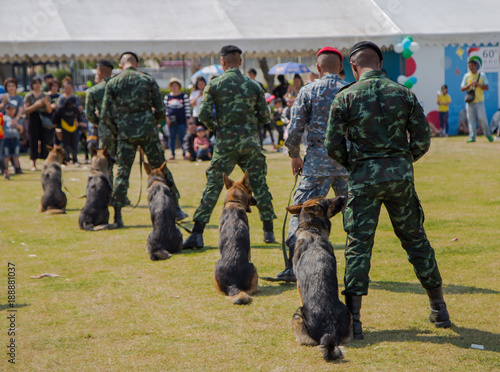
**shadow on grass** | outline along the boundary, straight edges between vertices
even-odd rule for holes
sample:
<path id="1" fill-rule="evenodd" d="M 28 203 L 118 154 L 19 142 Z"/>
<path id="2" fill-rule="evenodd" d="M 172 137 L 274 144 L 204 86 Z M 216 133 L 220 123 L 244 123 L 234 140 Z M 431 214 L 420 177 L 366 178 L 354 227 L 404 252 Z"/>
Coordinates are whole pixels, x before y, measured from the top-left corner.
<path id="1" fill-rule="evenodd" d="M 125 230 L 127 229 L 140 228 L 152 228 L 152 225 L 150 224 L 146 225 L 126 225 L 120 229 L 126 229 Z M 119 230 L 119 229 L 115 229 L 115 230 Z"/>
<path id="2" fill-rule="evenodd" d="M 278 285 L 270 285 L 265 280 L 259 280 L 258 289 L 254 296 L 257 297 L 263 297 L 263 296 L 267 297 L 279 295 L 287 291 L 294 290 L 296 289 L 296 283 L 291 283 L 279 282 Z"/>
<path id="3" fill-rule="evenodd" d="M 421 285 L 417 283 L 394 282 L 390 281 L 385 282 L 379 281 L 370 282 L 370 288 L 390 291 L 400 293 L 410 293 L 423 294 L 426 292 Z M 477 293 L 482 294 L 499 294 L 500 292 L 490 289 L 467 286 L 449 284 L 443 286 L 443 290 L 444 294 L 473 294 Z"/>
<path id="4" fill-rule="evenodd" d="M 489 351 L 500 352 L 500 345 L 498 341 L 500 335 L 495 333 L 452 325 L 447 335 L 438 335 L 430 330 L 421 330 L 417 329 L 403 330 L 389 330 L 369 332 L 370 331 L 364 331 L 365 336 L 364 340 L 350 342 L 347 347 L 360 348 L 383 342 L 422 342 L 438 344 L 450 344 L 460 348 L 470 349 L 472 344 L 483 345 L 485 350 Z"/>
<path id="5" fill-rule="evenodd" d="M 3 311 L 9 309 L 17 309 L 29 306 L 32 306 L 29 304 L 16 304 L 12 307 L 11 308 L 10 304 L 0 304 L 0 311 Z"/>

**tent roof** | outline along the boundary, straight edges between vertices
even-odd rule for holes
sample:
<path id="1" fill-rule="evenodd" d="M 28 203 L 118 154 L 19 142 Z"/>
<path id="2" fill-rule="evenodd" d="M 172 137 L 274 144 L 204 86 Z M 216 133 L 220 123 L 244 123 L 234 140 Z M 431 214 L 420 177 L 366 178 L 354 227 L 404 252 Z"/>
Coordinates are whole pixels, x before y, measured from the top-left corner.
<path id="1" fill-rule="evenodd" d="M 272 56 L 309 55 L 323 46 L 332 45 L 347 52 L 351 45 L 360 40 L 369 39 L 384 47 L 389 47 L 400 41 L 402 35 L 410 35 L 422 45 L 440 45 L 473 43 L 480 44 L 497 43 L 500 38 L 500 28 L 497 17 L 500 12 L 500 2 L 488 0 L 440 0 L 398 0 L 320 0 L 298 1 L 254 0 L 250 2 L 238 0 L 133 1 L 127 0 L 24 0 L 6 2 L 2 6 L 2 19 L 0 33 L 4 36 L 0 42 L 0 62 L 23 61 L 28 57 L 35 61 L 42 61 L 73 58 L 78 59 L 116 58 L 124 50 L 132 50 L 143 57 L 168 57 L 217 55 L 222 45 L 236 44 L 245 51 L 246 56 Z"/>

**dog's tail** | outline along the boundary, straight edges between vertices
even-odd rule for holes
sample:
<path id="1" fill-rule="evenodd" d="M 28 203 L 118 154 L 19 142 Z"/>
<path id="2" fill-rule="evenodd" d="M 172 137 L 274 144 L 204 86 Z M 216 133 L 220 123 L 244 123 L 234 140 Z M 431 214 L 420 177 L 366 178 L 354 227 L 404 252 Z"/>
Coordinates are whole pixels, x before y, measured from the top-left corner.
<path id="1" fill-rule="evenodd" d="M 45 211 L 42 213 L 49 214 L 64 214 L 67 212 L 63 209 L 49 209 Z"/>
<path id="2" fill-rule="evenodd" d="M 325 334 L 321 339 L 319 347 L 323 352 L 323 358 L 327 361 L 337 360 L 338 359 L 343 358 L 344 354 L 343 353 L 343 348 L 339 347 L 337 343 L 337 337 L 333 334 Z"/>
<path id="3" fill-rule="evenodd" d="M 252 299 L 252 298 L 249 294 L 244 291 L 240 291 L 240 290 L 233 286 L 231 286 L 228 290 L 228 295 L 227 297 L 230 302 L 235 305 L 243 305 L 251 303 Z"/>

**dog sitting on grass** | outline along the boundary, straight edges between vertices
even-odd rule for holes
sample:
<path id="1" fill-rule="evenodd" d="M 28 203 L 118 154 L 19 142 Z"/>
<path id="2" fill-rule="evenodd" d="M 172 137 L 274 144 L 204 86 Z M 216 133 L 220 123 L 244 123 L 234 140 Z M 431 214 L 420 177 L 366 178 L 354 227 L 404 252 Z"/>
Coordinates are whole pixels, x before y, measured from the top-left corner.
<path id="1" fill-rule="evenodd" d="M 155 261 L 169 259 L 173 253 L 180 253 L 182 250 L 182 234 L 175 225 L 176 207 L 169 188 L 166 181 L 165 170 L 167 165 L 165 161 L 160 168 L 154 169 L 148 163 L 144 163 L 144 167 L 148 178 L 148 198 L 153 230 L 148 237 L 147 244 L 147 251 L 150 255 L 151 260 Z"/>
<path id="2" fill-rule="evenodd" d="M 111 201 L 112 187 L 109 177 L 109 164 L 113 161 L 107 151 L 107 146 L 99 150 L 92 146 L 91 151 L 92 156 L 91 167 L 89 174 L 86 192 L 86 202 L 80 213 L 79 220 L 79 225 L 80 229 L 88 231 L 95 231 L 116 228 L 116 224 L 109 224 L 109 212 L 108 207 Z"/>
<path id="3" fill-rule="evenodd" d="M 336 262 L 333 247 L 329 241 L 331 223 L 329 219 L 342 210 L 345 205 L 345 198 L 339 197 L 332 199 L 326 199 L 322 197 L 316 197 L 298 205 L 287 207 L 288 212 L 299 215 L 299 225 L 297 233 L 296 251 L 293 260 L 293 267 L 297 280 L 297 284 L 301 305 L 294 315 L 292 323 L 297 342 L 302 345 L 319 346 L 323 351 L 323 358 L 328 361 L 341 358 L 343 354 L 338 345 L 352 339 L 352 317 L 347 307 L 339 300 Z"/>
<path id="4" fill-rule="evenodd" d="M 258 277 L 256 269 L 250 261 L 250 243 L 249 226 L 247 214 L 251 212 L 250 206 L 256 204 L 249 181 L 248 173 L 247 170 L 241 182 L 235 182 L 223 174 L 223 179 L 227 192 L 222 213 L 220 218 L 219 231 L 219 249 L 221 256 L 215 267 L 214 278 L 216 289 L 227 296 L 232 304 L 249 304 L 253 298 L 249 297 L 257 291 Z"/>
<path id="5" fill-rule="evenodd" d="M 43 190 L 44 191 L 39 209 L 39 211 L 49 214 L 61 214 L 66 213 L 67 198 L 65 194 L 62 190 L 62 175 L 61 164 L 64 164 L 67 154 L 65 150 L 59 147 L 53 148 L 47 145 L 49 153 L 44 163 L 41 175 L 41 182 Z"/>

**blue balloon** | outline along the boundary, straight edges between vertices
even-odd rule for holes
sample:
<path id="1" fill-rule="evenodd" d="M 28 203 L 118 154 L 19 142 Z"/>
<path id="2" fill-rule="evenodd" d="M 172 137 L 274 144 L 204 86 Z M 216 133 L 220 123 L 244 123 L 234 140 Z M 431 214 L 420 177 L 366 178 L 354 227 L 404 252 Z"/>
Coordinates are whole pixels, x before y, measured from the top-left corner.
<path id="1" fill-rule="evenodd" d="M 408 38 L 404 38 L 402 42 L 402 44 L 404 48 L 405 49 L 409 49 L 410 46 L 412 41 Z"/>
<path id="2" fill-rule="evenodd" d="M 412 82 L 413 85 L 417 83 L 417 78 L 414 76 L 413 76 L 408 79 L 408 80 Z"/>

